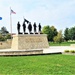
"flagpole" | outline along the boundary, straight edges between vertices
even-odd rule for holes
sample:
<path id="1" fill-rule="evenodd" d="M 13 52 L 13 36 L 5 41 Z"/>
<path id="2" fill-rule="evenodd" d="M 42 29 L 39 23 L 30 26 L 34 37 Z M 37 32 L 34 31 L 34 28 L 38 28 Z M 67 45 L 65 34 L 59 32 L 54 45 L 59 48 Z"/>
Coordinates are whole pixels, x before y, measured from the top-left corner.
<path id="1" fill-rule="evenodd" d="M 10 9 L 10 27 L 11 39 L 12 37 L 12 21 L 11 10 L 11 6 Z"/>

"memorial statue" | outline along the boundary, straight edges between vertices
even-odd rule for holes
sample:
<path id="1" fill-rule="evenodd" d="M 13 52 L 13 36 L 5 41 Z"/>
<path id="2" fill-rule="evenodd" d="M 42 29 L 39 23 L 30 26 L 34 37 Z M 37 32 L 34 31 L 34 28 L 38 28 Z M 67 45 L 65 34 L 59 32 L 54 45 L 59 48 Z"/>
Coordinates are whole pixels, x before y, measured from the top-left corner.
<path id="1" fill-rule="evenodd" d="M 34 27 L 34 33 L 36 33 L 36 26 L 37 28 L 35 21 L 33 25 Z"/>
<path id="2" fill-rule="evenodd" d="M 28 27 L 29 32 L 30 34 L 32 30 L 32 26 L 30 21 Z"/>
<path id="3" fill-rule="evenodd" d="M 18 20 L 17 26 L 18 34 L 20 34 L 20 24 Z"/>
<path id="4" fill-rule="evenodd" d="M 23 25 L 23 31 L 25 35 L 26 29 L 26 25 L 24 20 L 22 27 Z"/>
<path id="5" fill-rule="evenodd" d="M 41 31 L 41 24 L 39 23 L 38 27 L 40 27 L 38 29 L 40 33 Z"/>

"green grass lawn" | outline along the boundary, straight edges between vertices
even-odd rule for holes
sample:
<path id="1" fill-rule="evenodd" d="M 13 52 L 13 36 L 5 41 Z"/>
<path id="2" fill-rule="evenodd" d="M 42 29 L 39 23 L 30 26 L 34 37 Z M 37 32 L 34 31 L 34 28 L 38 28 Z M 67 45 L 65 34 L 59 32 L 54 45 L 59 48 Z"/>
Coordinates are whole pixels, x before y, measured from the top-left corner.
<path id="1" fill-rule="evenodd" d="M 19 56 L 15 57 L 17 56 L 11 57 L 0 57 L 0 75 L 75 75 L 75 56 L 68 55 L 64 55 L 58 54 L 60 55 L 56 54 L 58 55 L 46 55 L 32 56 Z"/>
<path id="2" fill-rule="evenodd" d="M 65 42 L 59 43 L 49 42 L 49 45 L 52 46 L 70 46 L 70 44 L 75 44 L 75 42 Z"/>

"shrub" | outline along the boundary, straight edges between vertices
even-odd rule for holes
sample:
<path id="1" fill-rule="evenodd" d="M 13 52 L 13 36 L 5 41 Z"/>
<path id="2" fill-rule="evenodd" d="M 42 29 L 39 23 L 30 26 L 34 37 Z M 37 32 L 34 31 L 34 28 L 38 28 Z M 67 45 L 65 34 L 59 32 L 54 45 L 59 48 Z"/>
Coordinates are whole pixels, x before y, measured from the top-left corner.
<path id="1" fill-rule="evenodd" d="M 70 52 L 68 51 L 70 50 L 65 50 L 66 53 Z"/>
<path id="2" fill-rule="evenodd" d="M 12 35 L 8 34 L 4 37 L 7 39 L 11 39 L 11 36 Z"/>
<path id="3" fill-rule="evenodd" d="M 75 53 L 75 51 L 73 50 L 69 51 L 72 53 Z"/>
<path id="4" fill-rule="evenodd" d="M 0 35 L 0 41 L 5 41 L 5 37 L 1 34 Z"/>

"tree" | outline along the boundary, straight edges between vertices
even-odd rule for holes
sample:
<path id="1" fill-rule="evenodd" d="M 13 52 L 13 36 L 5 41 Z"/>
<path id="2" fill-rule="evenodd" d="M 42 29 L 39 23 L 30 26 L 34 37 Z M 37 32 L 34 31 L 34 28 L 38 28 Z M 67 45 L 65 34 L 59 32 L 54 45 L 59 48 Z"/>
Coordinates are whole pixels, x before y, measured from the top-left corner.
<path id="1" fill-rule="evenodd" d="M 69 29 L 69 36 L 70 40 L 75 40 L 75 27 L 73 27 Z"/>
<path id="2" fill-rule="evenodd" d="M 58 33 L 56 28 L 53 26 L 49 27 L 51 26 L 44 26 L 42 30 L 43 33 L 46 34 L 47 34 L 48 40 L 49 41 L 53 41 L 53 39 L 57 34 Z"/>
<path id="3" fill-rule="evenodd" d="M 52 31 L 52 40 L 53 42 L 53 38 L 56 36 L 57 36 L 58 33 L 56 28 L 53 26 L 50 27 Z"/>
<path id="4" fill-rule="evenodd" d="M 6 34 L 9 33 L 6 28 L 7 27 L 2 27 L 1 30 L 2 34 Z"/>
<path id="5" fill-rule="evenodd" d="M 46 34 L 47 34 L 48 41 L 52 41 L 52 31 L 49 26 L 44 26 L 42 30 L 43 33 Z"/>
<path id="6" fill-rule="evenodd" d="M 57 35 L 57 37 L 56 35 L 53 39 L 55 43 L 56 42 L 61 43 L 63 40 L 62 31 L 60 30 Z"/>
<path id="7" fill-rule="evenodd" d="M 11 36 L 7 30 L 6 27 L 2 27 L 0 31 L 0 41 L 4 41 L 11 38 Z"/>
<path id="8" fill-rule="evenodd" d="M 53 38 L 54 42 L 58 42 L 58 37 L 56 36 Z"/>
<path id="9" fill-rule="evenodd" d="M 64 32 L 64 38 L 67 42 L 68 41 L 70 37 L 69 34 L 69 29 L 67 27 Z"/>

